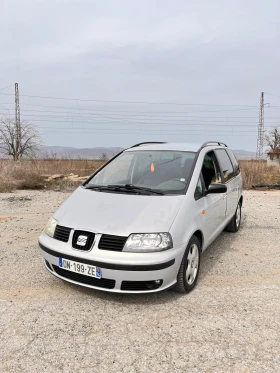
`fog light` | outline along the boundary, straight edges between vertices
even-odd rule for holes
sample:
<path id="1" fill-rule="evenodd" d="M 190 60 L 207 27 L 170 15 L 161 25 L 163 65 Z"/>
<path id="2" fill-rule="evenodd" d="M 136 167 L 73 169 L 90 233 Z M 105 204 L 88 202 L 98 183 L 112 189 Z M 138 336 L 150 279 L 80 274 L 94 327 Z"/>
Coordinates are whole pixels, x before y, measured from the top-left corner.
<path id="1" fill-rule="evenodd" d="M 148 289 L 153 290 L 157 289 L 162 285 L 163 281 L 164 280 L 159 279 L 158 280 L 150 281 L 147 282 L 146 285 Z"/>

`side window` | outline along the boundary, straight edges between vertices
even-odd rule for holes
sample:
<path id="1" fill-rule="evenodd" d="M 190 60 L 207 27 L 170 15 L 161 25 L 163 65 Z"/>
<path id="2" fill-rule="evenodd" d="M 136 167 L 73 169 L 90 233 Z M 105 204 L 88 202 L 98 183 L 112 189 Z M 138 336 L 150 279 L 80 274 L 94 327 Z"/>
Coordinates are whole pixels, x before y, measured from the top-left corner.
<path id="1" fill-rule="evenodd" d="M 235 175 L 237 175 L 241 172 L 240 171 L 239 165 L 236 158 L 234 154 L 231 150 L 227 149 L 227 152 L 230 158 L 233 165 L 234 171 L 235 171 Z"/>
<path id="2" fill-rule="evenodd" d="M 202 174 L 204 181 L 205 187 L 207 190 L 210 184 L 221 183 L 222 181 L 219 166 L 213 150 L 205 155 L 202 168 Z"/>
<path id="3" fill-rule="evenodd" d="M 203 186 L 202 182 L 201 177 L 199 177 L 197 185 L 195 191 L 194 196 L 195 200 L 197 200 L 203 197 L 204 195 L 203 190 Z"/>
<path id="4" fill-rule="evenodd" d="M 225 182 L 229 181 L 231 179 L 235 176 L 235 173 L 230 159 L 225 149 L 217 149 L 216 152 L 218 159 L 220 163 L 224 178 Z"/>

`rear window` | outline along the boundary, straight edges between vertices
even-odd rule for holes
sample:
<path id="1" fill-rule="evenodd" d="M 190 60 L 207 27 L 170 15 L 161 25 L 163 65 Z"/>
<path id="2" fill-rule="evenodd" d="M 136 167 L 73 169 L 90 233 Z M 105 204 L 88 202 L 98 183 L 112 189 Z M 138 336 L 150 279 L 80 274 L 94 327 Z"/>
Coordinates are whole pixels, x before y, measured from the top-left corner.
<path id="1" fill-rule="evenodd" d="M 230 158 L 233 165 L 234 171 L 237 176 L 240 172 L 239 164 L 238 163 L 236 158 L 234 154 L 231 150 L 227 149 L 227 152 Z"/>

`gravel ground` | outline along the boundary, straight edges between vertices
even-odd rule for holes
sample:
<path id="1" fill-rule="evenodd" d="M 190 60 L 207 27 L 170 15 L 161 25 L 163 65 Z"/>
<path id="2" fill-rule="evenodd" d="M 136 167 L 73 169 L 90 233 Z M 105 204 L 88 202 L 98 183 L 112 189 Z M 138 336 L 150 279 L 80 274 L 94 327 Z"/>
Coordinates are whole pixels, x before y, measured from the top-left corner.
<path id="1" fill-rule="evenodd" d="M 87 289 L 66 283 L 54 277 L 44 269 L 38 250 L 37 239 L 46 220 L 69 194 L 54 192 L 22 191 L 11 194 L 0 194 L 0 372 L 7 372 L 154 372 L 187 372 L 191 373 L 230 372 L 242 373 L 253 372 L 280 372 L 280 192 L 266 192 L 248 191 L 244 193 L 243 224 L 238 234 L 223 233 L 203 254 L 200 277 L 196 289 L 187 296 L 170 291 L 161 293 L 141 295 L 111 294 Z"/>

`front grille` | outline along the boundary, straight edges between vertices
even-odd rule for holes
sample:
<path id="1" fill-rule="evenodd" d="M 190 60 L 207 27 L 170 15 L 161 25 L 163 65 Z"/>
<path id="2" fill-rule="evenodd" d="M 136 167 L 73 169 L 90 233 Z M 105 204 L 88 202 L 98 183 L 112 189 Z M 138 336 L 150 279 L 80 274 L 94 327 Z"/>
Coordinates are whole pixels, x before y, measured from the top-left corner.
<path id="1" fill-rule="evenodd" d="M 53 238 L 64 242 L 68 242 L 71 230 L 71 228 L 61 226 L 57 225 L 54 233 L 54 237 Z"/>
<path id="2" fill-rule="evenodd" d="M 57 266 L 53 265 L 53 267 L 56 273 L 60 276 L 73 281 L 77 282 L 77 283 L 89 285 L 97 287 L 109 289 L 113 289 L 115 286 L 115 280 L 103 278 L 99 279 L 92 277 L 87 276 L 69 271 L 63 269 Z"/>
<path id="3" fill-rule="evenodd" d="M 118 251 L 122 251 L 123 248 L 128 237 L 109 235 L 103 234 L 99 242 L 99 249 L 103 250 Z"/>
<path id="4" fill-rule="evenodd" d="M 160 282 L 157 286 L 154 282 L 155 281 L 122 281 L 121 288 L 121 290 L 130 291 L 146 291 L 158 289 L 162 284 L 163 282 L 161 279 Z"/>
<path id="5" fill-rule="evenodd" d="M 72 247 L 79 250 L 86 251 L 90 250 L 93 244 L 95 238 L 95 234 L 91 232 L 83 231 L 79 230 L 75 230 L 73 235 L 72 242 Z M 80 242 L 79 240 L 80 237 Z"/>

